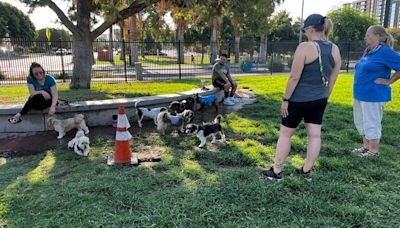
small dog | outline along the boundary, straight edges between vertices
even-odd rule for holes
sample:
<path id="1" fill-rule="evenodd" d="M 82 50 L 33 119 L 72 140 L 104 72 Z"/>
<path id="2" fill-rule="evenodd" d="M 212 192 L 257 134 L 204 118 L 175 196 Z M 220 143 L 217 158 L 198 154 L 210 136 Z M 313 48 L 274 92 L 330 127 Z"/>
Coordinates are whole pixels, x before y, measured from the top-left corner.
<path id="1" fill-rule="evenodd" d="M 90 150 L 90 141 L 88 137 L 86 136 L 82 130 L 78 130 L 74 138 L 68 142 L 68 147 L 69 149 L 73 149 L 75 153 L 81 156 L 88 156 L 88 154 Z"/>
<path id="2" fill-rule="evenodd" d="M 193 97 L 187 97 L 187 98 L 181 101 L 172 101 L 168 107 L 168 111 L 173 115 L 178 114 L 176 113 L 181 113 L 185 110 L 190 110 L 194 111 L 195 107 L 195 98 Z"/>
<path id="3" fill-rule="evenodd" d="M 178 132 L 183 132 L 184 130 L 184 125 L 191 122 L 194 118 L 194 114 L 192 110 L 185 110 L 181 113 L 176 114 L 178 115 L 173 115 L 167 111 L 163 111 L 158 114 L 157 119 L 158 124 L 157 126 L 157 130 L 163 135 L 165 135 L 167 130 L 173 127 L 174 125 L 174 127 L 179 129 Z"/>
<path id="4" fill-rule="evenodd" d="M 135 103 L 136 113 L 136 114 L 138 118 L 138 125 L 141 129 L 142 125 L 142 121 L 144 117 L 147 117 L 153 119 L 155 125 L 157 126 L 157 116 L 160 112 L 168 110 L 167 109 L 166 107 L 152 108 L 143 108 L 137 107 L 137 104 L 141 101 L 139 101 Z"/>
<path id="5" fill-rule="evenodd" d="M 222 142 L 225 142 L 225 135 L 223 131 L 220 122 L 221 124 L 222 117 L 221 115 L 217 115 L 214 120 L 213 123 L 207 123 L 203 125 L 191 124 L 187 124 L 185 132 L 186 134 L 195 133 L 201 142 L 199 146 L 201 149 L 206 143 L 206 141 L 207 137 L 211 135 L 212 139 L 211 143 L 216 143 L 216 134 L 219 134 Z"/>
<path id="6" fill-rule="evenodd" d="M 47 121 L 47 124 L 54 127 L 54 130 L 58 132 L 58 135 L 57 139 L 60 139 L 64 137 L 66 133 L 67 132 L 75 128 L 82 130 L 87 134 L 89 133 L 89 130 L 85 122 L 83 114 L 75 114 L 74 117 L 62 120 L 57 119 L 54 117 L 49 117 Z"/>
<path id="7" fill-rule="evenodd" d="M 199 96 L 198 93 L 195 95 L 195 98 L 197 105 L 200 105 L 199 111 L 203 110 L 206 106 L 212 106 L 214 107 L 216 112 L 218 113 L 218 104 L 219 104 L 223 101 L 224 97 L 224 92 L 225 91 L 221 90 L 216 93 L 217 94 L 205 96 Z"/>

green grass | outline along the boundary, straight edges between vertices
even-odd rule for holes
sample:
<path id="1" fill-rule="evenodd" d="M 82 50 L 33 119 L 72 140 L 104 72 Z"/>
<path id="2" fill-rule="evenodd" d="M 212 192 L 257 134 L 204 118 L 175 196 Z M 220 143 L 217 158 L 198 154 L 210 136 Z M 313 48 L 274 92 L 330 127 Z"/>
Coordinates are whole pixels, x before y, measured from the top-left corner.
<path id="1" fill-rule="evenodd" d="M 352 75 L 342 74 L 339 78 L 327 108 L 323 126 L 321 155 L 315 165 L 315 173 L 311 182 L 296 176 L 295 171 L 304 161 L 306 146 L 306 134 L 303 126 L 299 127 L 297 134 L 293 139 L 291 154 L 284 166 L 284 180 L 280 182 L 269 182 L 259 176 L 259 171 L 272 165 L 280 121 L 279 112 L 280 101 L 288 76 L 237 77 L 240 87 L 250 87 L 258 96 L 257 102 L 227 116 L 223 125 L 229 140 L 226 144 L 211 145 L 208 141 L 205 149 L 197 148 L 198 140 L 192 136 L 183 138 L 173 135 L 160 137 L 157 133 L 145 133 L 135 137 L 131 142 L 133 152 L 143 152 L 154 150 L 162 150 L 162 161 L 150 167 L 109 167 L 105 164 L 104 155 L 113 150 L 114 141 L 98 137 L 91 142 L 92 150 L 88 158 L 79 158 L 63 145 L 38 155 L 0 162 L 0 225 L 11 227 L 51 227 L 55 226 L 76 227 L 289 227 L 399 227 L 400 177 L 400 160 L 398 135 L 400 107 L 399 82 L 393 86 L 393 101 L 386 106 L 383 123 L 383 136 L 381 142 L 381 157 L 372 159 L 361 159 L 349 154 L 352 149 L 360 145 L 360 138 L 355 129 L 352 118 Z M 114 85 L 109 90 L 101 89 L 106 94 L 113 93 L 112 88 L 130 93 L 137 93 L 134 83 L 124 88 Z M 149 86 L 153 83 L 144 83 L 142 88 Z M 156 84 L 168 86 L 170 82 Z M 188 86 L 198 85 L 197 80 Z M 147 90 L 155 92 L 156 88 Z"/>

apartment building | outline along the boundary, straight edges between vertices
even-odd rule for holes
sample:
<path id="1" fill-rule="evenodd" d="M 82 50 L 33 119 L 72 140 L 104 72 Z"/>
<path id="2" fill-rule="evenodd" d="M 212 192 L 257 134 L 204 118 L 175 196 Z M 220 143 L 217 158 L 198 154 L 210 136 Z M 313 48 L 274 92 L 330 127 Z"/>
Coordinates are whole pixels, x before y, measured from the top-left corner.
<path id="1" fill-rule="evenodd" d="M 360 11 L 369 15 L 375 18 L 385 27 L 389 27 L 400 28 L 400 0 L 357 0 L 352 2 L 343 4 L 343 6 L 355 8 L 359 9 Z"/>

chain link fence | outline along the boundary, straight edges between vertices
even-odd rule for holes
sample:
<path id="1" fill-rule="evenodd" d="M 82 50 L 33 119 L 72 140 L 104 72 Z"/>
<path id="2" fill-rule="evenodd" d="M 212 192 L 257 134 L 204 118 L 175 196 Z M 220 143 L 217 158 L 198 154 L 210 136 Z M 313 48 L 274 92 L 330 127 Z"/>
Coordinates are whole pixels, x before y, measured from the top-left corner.
<path id="1" fill-rule="evenodd" d="M 191 42 L 150 42 L 94 41 L 93 49 L 92 83 L 107 83 L 126 82 L 134 80 L 143 80 L 147 81 L 191 78 L 198 77 L 210 77 L 213 64 L 215 60 L 211 53 L 228 53 L 231 74 L 269 74 L 290 71 L 293 55 L 298 43 L 297 41 L 267 42 L 266 57 L 262 58 L 259 53 L 260 41 L 242 39 L 239 45 L 219 43 L 215 44 L 217 48 L 216 52 L 211 52 L 211 43 Z M 42 64 L 46 71 L 60 81 L 69 82 L 72 77 L 74 60 L 74 52 L 71 41 L 50 42 L 46 41 L 33 41 L 17 39 L 3 38 L 0 48 L 0 84 L 13 84 L 24 83 L 31 63 L 36 62 Z M 364 50 L 365 46 L 363 41 L 351 41 L 338 44 L 342 57 L 342 70 L 351 71 Z M 239 50 L 239 54 L 235 55 L 234 50 Z"/>

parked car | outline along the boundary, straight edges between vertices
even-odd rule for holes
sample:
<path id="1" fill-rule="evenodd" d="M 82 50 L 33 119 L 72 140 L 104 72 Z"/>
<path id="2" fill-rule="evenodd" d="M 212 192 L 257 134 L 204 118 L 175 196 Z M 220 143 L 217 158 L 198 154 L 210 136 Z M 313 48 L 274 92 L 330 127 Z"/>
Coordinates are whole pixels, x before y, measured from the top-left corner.
<path id="1" fill-rule="evenodd" d="M 71 50 L 62 48 L 60 48 L 56 50 L 55 53 L 57 55 L 70 55 L 72 54 Z"/>

